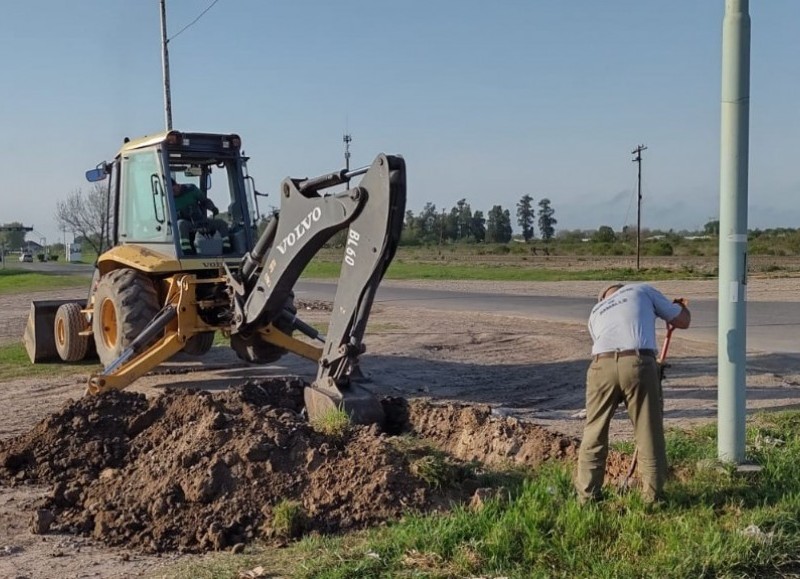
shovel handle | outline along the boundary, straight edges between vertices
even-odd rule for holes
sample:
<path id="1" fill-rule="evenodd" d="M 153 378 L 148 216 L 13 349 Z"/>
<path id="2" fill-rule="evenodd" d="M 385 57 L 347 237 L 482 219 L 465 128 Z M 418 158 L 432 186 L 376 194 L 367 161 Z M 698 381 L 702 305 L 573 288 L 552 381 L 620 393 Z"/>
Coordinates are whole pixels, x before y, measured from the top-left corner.
<path id="1" fill-rule="evenodd" d="M 659 364 L 663 364 L 666 359 L 673 332 L 676 328 L 672 324 L 667 324 L 667 333 L 664 341 L 662 347 L 659 357 L 658 362 Z"/>

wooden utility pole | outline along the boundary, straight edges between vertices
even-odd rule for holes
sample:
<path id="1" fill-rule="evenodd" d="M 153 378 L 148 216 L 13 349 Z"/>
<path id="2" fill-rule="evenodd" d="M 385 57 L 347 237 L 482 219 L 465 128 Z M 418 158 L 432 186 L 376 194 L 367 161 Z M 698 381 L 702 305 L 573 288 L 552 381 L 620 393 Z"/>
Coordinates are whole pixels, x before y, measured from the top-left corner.
<path id="1" fill-rule="evenodd" d="M 638 184 L 637 189 L 638 193 L 637 204 L 637 230 L 636 253 L 636 268 L 638 272 L 640 268 L 640 252 L 641 230 L 641 203 L 642 199 L 641 184 L 641 153 L 648 148 L 644 145 L 640 145 L 632 151 L 632 154 L 637 156 L 632 160 L 638 164 Z"/>

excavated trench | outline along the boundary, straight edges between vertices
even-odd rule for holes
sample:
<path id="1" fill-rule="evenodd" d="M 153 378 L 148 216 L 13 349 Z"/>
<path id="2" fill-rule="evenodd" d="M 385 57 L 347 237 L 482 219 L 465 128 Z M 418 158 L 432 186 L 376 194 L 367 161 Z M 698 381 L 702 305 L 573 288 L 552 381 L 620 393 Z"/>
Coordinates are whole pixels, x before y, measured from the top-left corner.
<path id="1" fill-rule="evenodd" d="M 367 527 L 400 518 L 404 513 L 443 510 L 469 499 L 480 485 L 470 464 L 505 466 L 512 464 L 534 467 L 546 460 L 574 459 L 577 441 L 512 418 L 494 416 L 488 407 L 432 403 L 424 400 L 384 399 L 388 422 L 385 433 L 377 427 L 353 427 L 339 437 L 316 432 L 302 415 L 302 381 L 289 379 L 249 381 L 236 388 L 218 393 L 172 389 L 153 399 L 131 392 L 114 392 L 72 401 L 24 434 L 0 442 L 0 484 L 46 484 L 53 489 L 32 512 L 34 532 L 58 531 L 92 536 L 110 545 L 123 545 L 147 552 L 198 552 L 230 548 L 256 540 L 281 540 L 312 532 L 330 533 Z M 625 465 L 623 459 L 610 461 L 609 476 L 618 476 Z"/>

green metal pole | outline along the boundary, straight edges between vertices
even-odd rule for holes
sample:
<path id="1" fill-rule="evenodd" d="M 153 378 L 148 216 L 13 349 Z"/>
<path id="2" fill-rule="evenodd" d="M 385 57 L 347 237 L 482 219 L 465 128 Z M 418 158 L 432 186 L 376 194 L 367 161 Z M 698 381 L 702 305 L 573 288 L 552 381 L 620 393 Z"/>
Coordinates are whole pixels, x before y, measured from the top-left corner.
<path id="1" fill-rule="evenodd" d="M 744 459 L 746 406 L 746 307 L 745 294 L 747 279 L 747 214 L 748 192 L 749 117 L 750 59 L 750 31 L 749 0 L 726 0 L 722 39 L 722 60 L 720 197 L 718 323 L 718 456 L 721 460 L 739 463 Z"/>

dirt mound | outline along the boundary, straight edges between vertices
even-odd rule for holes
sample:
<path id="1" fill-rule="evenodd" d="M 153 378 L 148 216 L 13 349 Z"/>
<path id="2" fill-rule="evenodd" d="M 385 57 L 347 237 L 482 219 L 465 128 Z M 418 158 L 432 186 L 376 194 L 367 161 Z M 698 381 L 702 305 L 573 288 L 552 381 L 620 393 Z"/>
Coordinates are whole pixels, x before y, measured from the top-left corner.
<path id="1" fill-rule="evenodd" d="M 405 406 L 405 415 L 394 417 L 402 430 L 410 430 L 425 439 L 434 442 L 437 447 L 457 458 L 466 461 L 475 461 L 496 467 L 523 466 L 533 468 L 548 460 L 576 460 L 581 441 L 546 429 L 538 425 L 495 413 L 489 405 L 437 404 L 424 400 L 416 400 Z M 617 484 L 625 477 L 631 457 L 615 451 L 610 451 L 607 460 L 606 476 L 609 483 Z"/>
<path id="2" fill-rule="evenodd" d="M 70 402 L 26 434 L 0 442 L 0 479 L 6 484 L 43 483 L 54 487 L 39 511 L 39 533 L 49 529 L 91 535 L 111 545 L 124 545 L 150 552 L 218 550 L 254 540 L 317 531 L 326 533 L 375 525 L 411 511 L 430 511 L 468 498 L 478 485 L 468 474 L 445 485 L 433 484 L 417 466 L 415 454 L 376 427 L 354 427 L 338 438 L 315 432 L 302 414 L 302 381 L 273 379 L 248 383 L 223 393 L 171 390 L 152 400 L 131 392 L 115 392 Z M 514 462 L 534 465 L 551 458 L 569 458 L 575 455 L 575 442 L 532 425 L 492 415 L 490 409 L 451 405 L 436 406 L 428 402 L 388 399 L 383 402 L 391 421 L 388 430 L 416 432 L 459 460 L 492 463 Z"/>
<path id="3" fill-rule="evenodd" d="M 443 450 L 463 460 L 480 462 L 491 465 L 522 464 L 533 467 L 550 458 L 560 459 L 575 458 L 579 441 L 550 432 L 539 426 L 522 422 L 512 417 L 505 417 L 493 414 L 490 406 L 459 405 L 455 404 L 439 405 L 424 401 L 416 401 L 409 405 L 408 425 L 421 437 L 434 441 Z"/>

